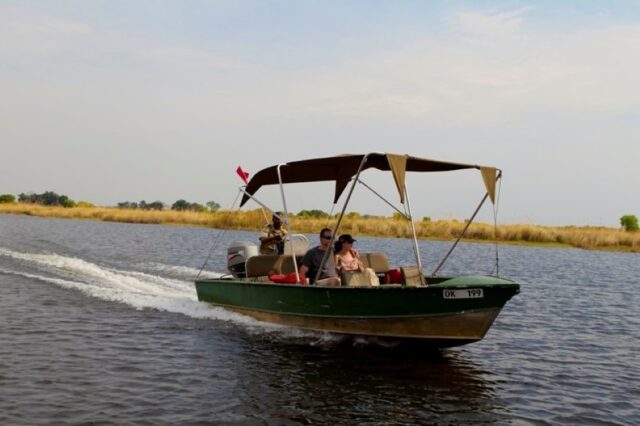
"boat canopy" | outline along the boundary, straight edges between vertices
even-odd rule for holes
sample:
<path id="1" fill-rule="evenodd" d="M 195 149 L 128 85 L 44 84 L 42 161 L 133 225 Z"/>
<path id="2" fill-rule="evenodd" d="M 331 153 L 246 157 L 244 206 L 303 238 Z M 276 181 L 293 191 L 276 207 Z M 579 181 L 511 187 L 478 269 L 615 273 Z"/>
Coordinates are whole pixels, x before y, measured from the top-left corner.
<path id="1" fill-rule="evenodd" d="M 256 173 L 246 187 L 241 206 L 245 204 L 262 186 L 280 183 L 278 172 L 279 167 L 282 183 L 291 183 L 332 181 L 336 182 L 334 201 L 335 204 L 351 179 L 358 174 L 362 163 L 362 170 L 373 168 L 383 171 L 391 171 L 393 175 L 400 198 L 400 202 L 404 203 L 405 199 L 404 184 L 406 172 L 440 172 L 474 168 L 480 170 L 483 180 L 491 201 L 495 203 L 495 193 L 497 168 L 477 165 L 447 162 L 415 157 L 404 154 L 376 153 L 367 154 L 350 154 L 297 161 L 268 167 Z"/>

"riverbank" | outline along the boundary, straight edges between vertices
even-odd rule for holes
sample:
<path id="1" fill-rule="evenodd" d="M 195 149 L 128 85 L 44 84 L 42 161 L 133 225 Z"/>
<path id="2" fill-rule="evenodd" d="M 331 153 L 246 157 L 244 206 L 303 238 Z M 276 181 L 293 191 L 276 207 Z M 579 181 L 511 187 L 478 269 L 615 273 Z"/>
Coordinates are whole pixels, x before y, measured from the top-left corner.
<path id="1" fill-rule="evenodd" d="M 173 211 L 174 210 L 152 211 L 97 207 L 93 208 L 82 207 L 70 208 L 56 207 L 28 204 L 0 204 L 0 213 L 30 215 L 34 216 L 148 224 L 167 224 L 245 230 L 259 230 L 265 225 L 265 218 L 260 210 L 232 212 L 228 211 L 208 212 Z M 595 250 L 604 250 L 630 252 L 640 252 L 640 232 L 626 232 L 620 229 L 600 227 L 578 227 L 574 226 L 556 227 L 529 225 L 500 225 L 496 228 L 491 224 L 474 223 L 469 228 L 465 236 L 465 241 L 494 242 L 496 232 L 498 242 L 504 243 L 549 246 L 561 246 Z M 387 237 L 407 237 L 411 235 L 411 231 L 406 221 L 389 218 L 344 218 L 341 227 L 341 233 Z M 465 226 L 464 222 L 452 220 L 416 221 L 416 232 L 419 238 L 448 240 L 455 239 Z M 325 218 L 315 218 L 290 216 L 290 228 L 297 233 L 314 233 L 326 226 L 331 227 L 335 221 Z"/>

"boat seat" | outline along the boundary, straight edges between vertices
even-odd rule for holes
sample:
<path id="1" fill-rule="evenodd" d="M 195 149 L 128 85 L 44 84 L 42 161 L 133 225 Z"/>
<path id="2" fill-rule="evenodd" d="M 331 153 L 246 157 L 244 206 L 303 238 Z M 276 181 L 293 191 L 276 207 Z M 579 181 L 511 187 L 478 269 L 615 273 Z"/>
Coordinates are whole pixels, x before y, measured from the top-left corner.
<path id="1" fill-rule="evenodd" d="M 295 273 L 293 261 L 293 257 L 290 255 L 282 255 L 283 259 L 281 265 L 281 273 L 286 274 Z M 302 255 L 297 255 L 296 258 L 298 270 L 301 266 L 301 263 L 304 256 Z"/>
<path id="2" fill-rule="evenodd" d="M 365 268 L 371 268 L 378 274 L 383 274 L 390 270 L 389 262 L 385 254 L 377 252 L 370 253 L 360 253 L 360 257 L 364 264 Z"/>
<path id="3" fill-rule="evenodd" d="M 293 259 L 291 255 L 255 255 L 246 260 L 246 277 L 257 277 L 266 276 L 274 274 L 287 274 L 295 272 L 293 263 Z M 299 268 L 301 264 L 302 256 L 297 256 L 298 268 Z"/>
<path id="4" fill-rule="evenodd" d="M 408 267 L 402 267 L 400 268 L 402 279 L 403 284 L 407 286 L 422 286 L 426 285 L 425 277 L 421 270 L 416 266 L 410 266 Z"/>
<path id="5" fill-rule="evenodd" d="M 248 258 L 246 262 L 246 277 L 256 277 L 265 276 L 273 274 L 281 274 L 281 266 L 284 256 L 282 255 L 257 255 Z"/>
<path id="6" fill-rule="evenodd" d="M 295 272 L 293 263 L 293 259 L 291 255 L 258 255 L 249 257 L 246 262 L 246 277 L 256 277 L 265 276 L 273 274 L 287 274 Z M 378 274 L 384 274 L 390 269 L 387 257 L 383 253 L 375 252 L 370 253 L 361 253 L 360 255 L 365 267 L 373 269 Z M 300 268 L 303 256 L 296 256 L 298 268 Z"/>
<path id="7" fill-rule="evenodd" d="M 295 252 L 296 256 L 303 256 L 308 250 L 310 245 L 308 240 L 306 236 L 302 234 L 291 234 L 284 244 L 284 248 L 283 253 L 288 254 Z"/>

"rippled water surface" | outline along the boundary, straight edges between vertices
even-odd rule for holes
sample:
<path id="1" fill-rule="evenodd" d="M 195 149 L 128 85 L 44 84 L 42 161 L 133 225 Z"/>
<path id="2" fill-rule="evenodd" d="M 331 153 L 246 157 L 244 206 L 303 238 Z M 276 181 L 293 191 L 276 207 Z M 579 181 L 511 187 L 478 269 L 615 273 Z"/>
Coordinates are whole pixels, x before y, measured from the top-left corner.
<path id="1" fill-rule="evenodd" d="M 268 326 L 197 301 L 193 281 L 219 231 L 181 227 L 121 224 L 0 215 L 0 424 L 75 423 L 201 423 L 278 424 L 555 423 L 640 424 L 640 358 L 640 255 L 559 249 L 500 246 L 500 274 L 521 283 L 521 293 L 509 302 L 483 341 L 434 353 L 421 348 Z M 442 273 L 492 273 L 496 251 L 492 245 L 466 244 L 458 248 Z M 385 251 L 395 265 L 411 263 L 411 247 L 406 241 L 359 237 L 357 245 L 362 251 Z M 225 232 L 205 272 L 213 277 L 225 270 L 225 247 L 233 240 L 256 240 L 256 233 Z M 450 244 L 424 241 L 420 244 L 426 271 L 434 267 Z"/>

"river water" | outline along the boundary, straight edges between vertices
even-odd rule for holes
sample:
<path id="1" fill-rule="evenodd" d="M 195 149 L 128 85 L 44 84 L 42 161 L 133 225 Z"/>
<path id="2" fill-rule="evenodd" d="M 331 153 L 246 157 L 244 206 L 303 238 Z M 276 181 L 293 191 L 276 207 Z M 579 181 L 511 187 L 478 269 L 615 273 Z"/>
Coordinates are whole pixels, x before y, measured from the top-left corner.
<path id="1" fill-rule="evenodd" d="M 509 302 L 482 342 L 432 353 L 424 349 L 271 326 L 198 302 L 192 282 L 216 238 L 220 240 L 204 273 L 213 277 L 225 271 L 225 249 L 232 240 L 256 240 L 256 233 L 169 226 L 125 224 L 0 215 L 0 424 L 130 423 L 143 424 L 394 424 L 535 423 L 640 424 L 640 255 L 577 250 L 500 246 L 500 275 L 521 283 L 521 293 Z M 440 274 L 491 273 L 495 262 L 495 246 L 484 244 L 461 244 Z M 412 248 L 405 240 L 357 237 L 360 251 L 385 251 L 394 264 L 411 264 Z M 451 243 L 421 241 L 421 253 L 426 270 L 432 270 Z"/>

